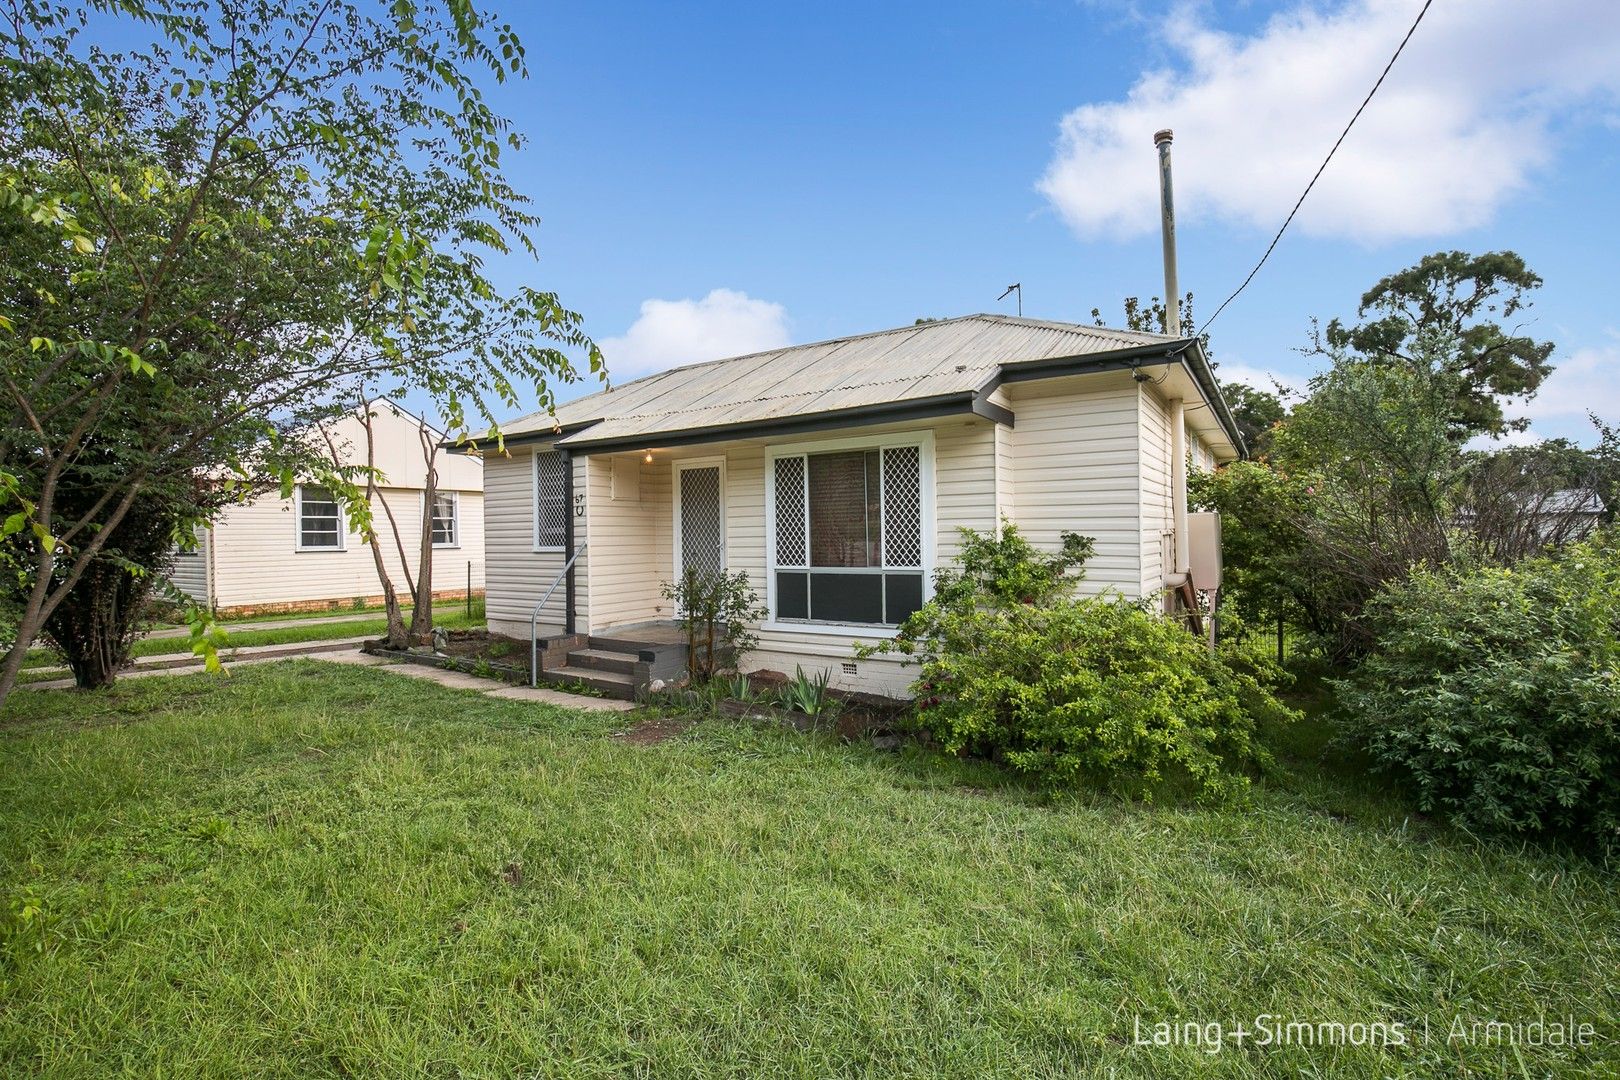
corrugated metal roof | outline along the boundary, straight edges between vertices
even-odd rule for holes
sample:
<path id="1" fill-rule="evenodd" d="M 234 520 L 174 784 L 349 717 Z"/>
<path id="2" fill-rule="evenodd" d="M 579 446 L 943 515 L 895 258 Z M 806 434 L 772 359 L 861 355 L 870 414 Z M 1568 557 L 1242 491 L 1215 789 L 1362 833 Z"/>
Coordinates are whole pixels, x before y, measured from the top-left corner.
<path id="1" fill-rule="evenodd" d="M 689 365 L 646 377 L 560 405 L 554 414 L 539 411 L 502 426 L 506 438 L 570 428 L 569 444 L 591 443 L 709 427 L 812 416 L 828 412 L 973 392 L 993 381 L 1001 370 L 1024 363 L 1097 354 L 1179 340 L 1164 335 L 988 314 L 979 314 Z"/>

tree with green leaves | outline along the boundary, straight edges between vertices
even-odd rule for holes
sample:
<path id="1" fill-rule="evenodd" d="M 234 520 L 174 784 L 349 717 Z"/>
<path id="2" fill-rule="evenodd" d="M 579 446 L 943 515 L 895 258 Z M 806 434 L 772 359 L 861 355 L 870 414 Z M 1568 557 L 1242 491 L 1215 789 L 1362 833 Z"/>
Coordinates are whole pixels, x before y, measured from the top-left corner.
<path id="1" fill-rule="evenodd" d="M 332 471 L 311 441 L 294 437 L 360 398 L 422 390 L 435 400 L 453 437 L 489 432 L 527 389 L 549 408 L 555 384 L 601 372 L 601 356 L 556 295 L 527 287 L 503 292 L 487 272 L 491 255 L 534 254 L 535 213 L 502 175 L 501 156 L 524 141 L 486 102 L 478 82 L 524 76 L 524 51 L 513 32 L 464 0 L 400 0 L 384 7 L 348 0 L 101 1 L 87 9 L 40 0 L 9 0 L 0 22 L 0 292 L 0 493 L 7 590 L 18 624 L 0 676 L 0 703 L 15 683 L 25 650 L 98 561 L 109 559 L 136 504 L 200 478 L 232 497 L 311 477 L 338 489 L 357 528 L 371 528 L 355 473 Z M 183 535 L 206 510 L 176 501 L 170 535 Z"/>
<path id="2" fill-rule="evenodd" d="M 1251 456 L 1262 456 L 1269 452 L 1270 440 L 1274 429 L 1287 415 L 1288 409 L 1277 394 L 1239 382 L 1221 381 L 1220 389 L 1235 423 Z"/>
<path id="3" fill-rule="evenodd" d="M 1425 256 L 1417 265 L 1384 277 L 1362 296 L 1356 324 L 1348 327 L 1335 318 L 1326 329 L 1327 348 L 1353 351 L 1376 362 L 1406 366 L 1430 364 L 1456 378 L 1457 393 L 1448 422 L 1454 438 L 1460 442 L 1478 434 L 1498 434 L 1527 427 L 1527 420 L 1505 416 L 1500 398 L 1531 398 L 1550 371 L 1554 344 L 1525 335 L 1511 322 L 1530 306 L 1529 296 L 1543 281 L 1511 250 L 1477 255 L 1450 250 Z M 1440 335 L 1454 345 L 1443 357 L 1417 351 L 1415 345 Z"/>

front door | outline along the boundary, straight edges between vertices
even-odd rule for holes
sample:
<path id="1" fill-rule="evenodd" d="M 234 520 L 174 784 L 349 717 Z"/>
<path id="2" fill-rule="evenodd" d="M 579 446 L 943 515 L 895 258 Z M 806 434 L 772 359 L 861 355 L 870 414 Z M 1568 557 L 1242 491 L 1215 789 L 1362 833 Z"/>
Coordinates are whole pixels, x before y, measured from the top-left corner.
<path id="1" fill-rule="evenodd" d="M 719 573 L 726 567 L 724 512 L 724 463 L 719 458 L 675 463 L 675 573 L 679 579 L 688 568 Z"/>

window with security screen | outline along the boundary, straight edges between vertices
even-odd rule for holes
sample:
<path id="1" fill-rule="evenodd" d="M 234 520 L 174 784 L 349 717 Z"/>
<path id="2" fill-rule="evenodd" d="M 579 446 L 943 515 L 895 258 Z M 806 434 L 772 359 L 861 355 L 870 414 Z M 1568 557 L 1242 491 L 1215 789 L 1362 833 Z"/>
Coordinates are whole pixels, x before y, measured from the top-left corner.
<path id="1" fill-rule="evenodd" d="M 568 456 L 560 451 L 548 450 L 535 453 L 535 513 L 534 546 L 538 549 L 562 549 L 566 543 L 568 516 Z"/>
<path id="2" fill-rule="evenodd" d="M 774 617 L 779 620 L 845 624 L 896 625 L 921 606 L 924 594 L 922 452 L 917 444 L 777 456 L 771 463 L 774 498 Z"/>

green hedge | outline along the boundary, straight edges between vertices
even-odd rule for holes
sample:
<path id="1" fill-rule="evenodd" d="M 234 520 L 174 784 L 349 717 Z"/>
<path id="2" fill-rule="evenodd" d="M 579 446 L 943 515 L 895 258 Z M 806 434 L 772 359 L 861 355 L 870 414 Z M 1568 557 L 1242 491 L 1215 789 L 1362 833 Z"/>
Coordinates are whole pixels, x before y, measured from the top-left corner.
<path id="1" fill-rule="evenodd" d="M 1620 847 L 1620 548 L 1613 533 L 1513 568 L 1421 570 L 1374 603 L 1378 648 L 1351 679 L 1339 685 L 1340 701 L 1351 731 L 1380 763 L 1403 776 L 1415 787 L 1424 810 L 1444 812 L 1468 828 L 1513 833 L 1562 833 L 1610 848 Z"/>

